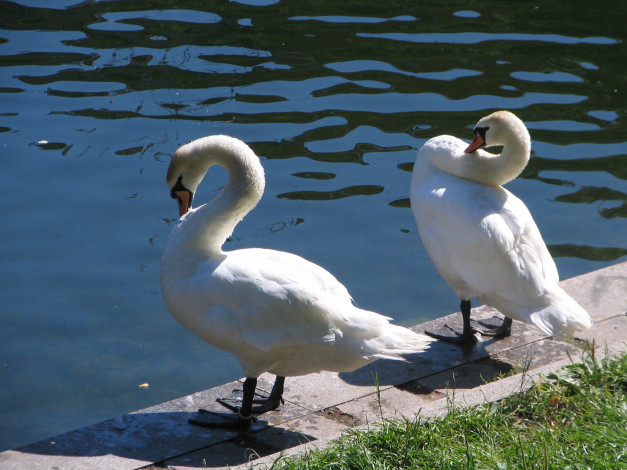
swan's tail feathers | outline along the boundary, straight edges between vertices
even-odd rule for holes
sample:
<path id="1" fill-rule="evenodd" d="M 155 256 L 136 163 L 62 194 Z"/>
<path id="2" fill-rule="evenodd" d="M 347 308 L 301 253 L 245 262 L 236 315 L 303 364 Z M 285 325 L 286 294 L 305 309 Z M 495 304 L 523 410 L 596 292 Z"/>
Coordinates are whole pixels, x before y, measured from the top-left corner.
<path id="1" fill-rule="evenodd" d="M 529 316 L 532 323 L 546 333 L 558 337 L 572 337 L 576 332 L 587 329 L 593 325 L 589 313 L 573 299 L 562 291 L 559 296 L 559 298 L 548 306 L 536 311 L 530 312 Z"/>
<path id="2" fill-rule="evenodd" d="M 416 333 L 407 328 L 395 325 L 388 324 L 384 331 L 376 338 L 378 352 L 372 356 L 379 358 L 398 360 L 405 360 L 404 355 L 416 354 L 425 351 L 434 339 L 428 336 Z"/>

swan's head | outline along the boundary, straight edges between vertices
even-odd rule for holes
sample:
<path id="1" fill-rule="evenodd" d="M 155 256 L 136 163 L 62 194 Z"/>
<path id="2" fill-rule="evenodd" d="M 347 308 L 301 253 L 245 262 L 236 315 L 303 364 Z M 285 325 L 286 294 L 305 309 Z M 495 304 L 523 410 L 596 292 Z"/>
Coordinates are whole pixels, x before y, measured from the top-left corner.
<path id="1" fill-rule="evenodd" d="M 229 181 L 220 194 L 235 194 L 238 199 L 253 201 L 252 208 L 258 202 L 263 192 L 265 183 L 263 168 L 260 163 L 259 159 L 248 145 L 239 139 L 224 135 L 214 135 L 200 138 L 182 146 L 174 153 L 168 169 L 166 180 L 172 198 L 177 200 L 181 217 L 191 209 L 194 196 L 199 185 L 210 167 L 217 165 L 224 166 L 229 174 Z"/>
<path id="2" fill-rule="evenodd" d="M 191 209 L 194 195 L 208 168 L 201 168 L 201 163 L 195 156 L 198 151 L 195 141 L 180 147 L 173 156 L 168 169 L 166 180 L 172 198 L 177 200 L 180 218 L 184 215 Z"/>
<path id="3" fill-rule="evenodd" d="M 495 146 L 505 146 L 509 144 L 514 140 L 522 141 L 524 138 L 529 139 L 529 134 L 524 124 L 519 118 L 509 111 L 498 111 L 480 119 L 473 131 L 474 138 L 470 145 L 465 149 L 464 153 L 471 153 L 480 148 Z"/>

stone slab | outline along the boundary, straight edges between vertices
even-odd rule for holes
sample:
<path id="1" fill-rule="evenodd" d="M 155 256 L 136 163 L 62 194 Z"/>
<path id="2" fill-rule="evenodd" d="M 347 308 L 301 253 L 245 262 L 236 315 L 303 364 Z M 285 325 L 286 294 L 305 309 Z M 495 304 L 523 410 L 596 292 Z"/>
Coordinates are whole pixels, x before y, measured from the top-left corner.
<path id="1" fill-rule="evenodd" d="M 330 439 L 340 436 L 347 427 L 341 422 L 330 420 L 320 413 L 312 413 L 282 424 L 281 426 L 265 428 L 257 432 L 250 432 L 224 442 L 211 446 L 168 460 L 164 464 L 167 468 L 178 469 L 200 468 L 204 469 L 223 468 L 232 468 L 240 465 L 248 469 L 250 463 L 264 457 L 278 453 L 287 454 L 290 449 L 297 448 L 302 451 L 304 444 L 309 448 L 317 447 L 322 448 L 328 445 Z"/>
<path id="2" fill-rule="evenodd" d="M 566 292 L 579 302 L 590 314 L 594 322 L 620 314 L 625 314 L 627 310 L 627 262 L 623 262 L 595 271 L 562 281 L 560 284 Z"/>

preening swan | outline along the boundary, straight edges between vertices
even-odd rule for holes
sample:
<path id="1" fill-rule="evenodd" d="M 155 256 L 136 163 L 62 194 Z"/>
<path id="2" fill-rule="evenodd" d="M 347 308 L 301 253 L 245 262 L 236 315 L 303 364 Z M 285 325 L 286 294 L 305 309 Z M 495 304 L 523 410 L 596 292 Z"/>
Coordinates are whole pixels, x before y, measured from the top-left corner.
<path id="1" fill-rule="evenodd" d="M 436 268 L 461 300 L 461 311 L 463 318 L 463 332 L 453 337 L 430 334 L 436 338 L 456 342 L 470 343 L 476 340 L 470 321 L 471 298 L 475 297 L 481 302 L 496 308 L 505 316 L 504 323 L 490 335 L 505 336 L 510 334 L 512 318 L 533 324 L 549 335 L 563 336 L 591 326 L 590 316 L 580 305 L 560 288 L 557 268 L 528 209 L 523 202 L 501 186 L 519 175 L 529 161 L 531 145 L 530 136 L 523 122 L 509 111 L 498 111 L 480 120 L 474 130 L 474 139 L 470 145 L 455 137 L 444 135 L 426 141 L 418 153 L 411 180 L 410 201 L 421 239 Z M 499 156 L 480 149 L 488 146 L 503 146 Z"/>
<path id="2" fill-rule="evenodd" d="M 246 426 L 253 415 L 277 408 L 281 403 L 285 376 L 303 375 L 324 370 L 342 372 L 352 371 L 379 358 L 401 359 L 401 355 L 423 351 L 433 339 L 389 323 L 390 318 L 355 307 L 346 288 L 323 268 L 296 255 L 275 250 L 251 248 L 225 252 L 222 246 L 237 224 L 260 201 L 265 185 L 264 172 L 258 157 L 245 143 L 232 137 L 220 135 L 201 138 L 179 148 L 173 156 L 167 175 L 167 184 L 172 197 L 178 200 L 180 221 L 172 231 L 165 247 L 161 267 L 161 286 L 166 305 L 176 320 L 205 341 L 236 356 L 246 374 L 241 408 L 228 407 L 239 414 L 229 414 L 230 420 L 214 422 L 209 426 Z M 223 166 L 228 172 L 227 183 L 215 199 L 195 209 L 191 208 L 196 189 L 210 167 L 215 164 Z M 277 376 L 270 396 L 257 407 L 252 406 L 258 376 L 267 371 Z"/>

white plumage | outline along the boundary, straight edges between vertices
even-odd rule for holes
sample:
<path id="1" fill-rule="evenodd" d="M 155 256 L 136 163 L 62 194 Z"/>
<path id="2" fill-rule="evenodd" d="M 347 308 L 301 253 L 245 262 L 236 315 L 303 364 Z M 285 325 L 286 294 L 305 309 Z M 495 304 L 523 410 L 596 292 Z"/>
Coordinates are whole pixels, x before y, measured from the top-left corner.
<path id="1" fill-rule="evenodd" d="M 236 425 L 244 425 L 251 414 L 251 404 L 257 376 L 266 371 L 277 375 L 277 381 L 268 402 L 252 411 L 263 412 L 278 407 L 282 394 L 284 377 L 302 375 L 323 370 L 350 371 L 383 357 L 399 359 L 401 355 L 423 351 L 432 339 L 389 323 L 390 318 L 355 307 L 346 288 L 326 270 L 296 255 L 275 250 L 251 248 L 225 252 L 221 247 L 237 224 L 260 200 L 265 184 L 263 169 L 257 156 L 245 143 L 229 136 L 212 136 L 199 139 L 178 149 L 173 157 L 168 171 L 167 182 L 173 197 L 178 199 L 181 221 L 173 230 L 166 245 L 162 261 L 161 285 L 167 307 L 176 319 L 192 332 L 207 342 L 236 356 L 245 372 L 244 398 Z M 213 163 L 225 167 L 230 175 L 225 187 L 213 201 L 191 210 L 191 201 L 199 183 Z"/>
<path id="2" fill-rule="evenodd" d="M 501 185 L 518 176 L 529 160 L 531 140 L 523 122 L 510 112 L 500 111 L 480 120 L 475 129 L 475 139 L 470 145 L 455 137 L 444 135 L 429 139 L 419 151 L 413 172 L 410 193 L 411 204 L 422 242 L 438 271 L 462 301 L 462 313 L 464 317 L 464 333 L 455 341 L 468 342 L 475 340 L 470 324 L 470 298 L 475 297 L 481 302 L 496 308 L 507 317 L 502 328 L 496 330 L 496 335 L 508 335 L 512 319 L 532 323 L 549 335 L 570 335 L 591 325 L 589 314 L 558 286 L 559 278 L 556 266 L 529 211 L 524 203 Z M 501 155 L 493 155 L 478 148 L 502 144 L 503 148 Z M 452 338 L 434 335 L 442 340 Z"/>

